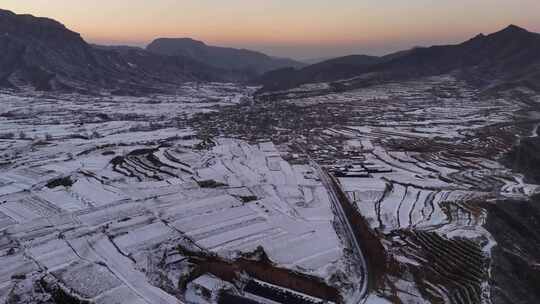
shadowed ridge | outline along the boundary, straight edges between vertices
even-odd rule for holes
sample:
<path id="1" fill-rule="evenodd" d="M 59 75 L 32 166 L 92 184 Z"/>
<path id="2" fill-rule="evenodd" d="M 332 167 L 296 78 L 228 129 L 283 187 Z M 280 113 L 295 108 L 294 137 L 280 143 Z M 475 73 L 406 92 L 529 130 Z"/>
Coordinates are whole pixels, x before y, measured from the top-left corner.
<path id="1" fill-rule="evenodd" d="M 217 68 L 245 71 L 254 76 L 270 71 L 282 68 L 291 67 L 298 68 L 306 65 L 288 58 L 275 58 L 260 52 L 244 49 L 239 49 L 207 45 L 203 42 L 189 38 L 158 38 L 151 42 L 146 49 L 150 52 L 157 54 L 169 56 L 184 56 Z"/>
<path id="2" fill-rule="evenodd" d="M 292 71 L 263 75 L 256 82 L 264 86 L 263 91 L 274 91 L 292 88 L 306 83 L 323 82 L 332 82 L 355 77 L 362 76 L 358 82 L 351 81 L 345 86 L 338 86 L 342 89 L 350 89 L 369 84 L 390 81 L 397 81 L 449 73 L 454 73 L 472 84 L 486 88 L 506 88 L 518 86 L 524 86 L 534 89 L 540 89 L 536 80 L 540 72 L 540 35 L 515 25 L 511 25 L 499 31 L 488 35 L 480 34 L 462 43 L 454 45 L 444 45 L 412 49 L 404 52 L 396 52 L 397 56 L 389 55 L 362 66 L 356 65 L 352 62 L 345 65 L 337 65 L 328 69 L 329 62 L 344 61 L 342 57 L 307 67 L 297 71 Z M 327 67 L 324 71 L 325 78 L 321 79 L 313 70 L 323 66 Z M 344 70 L 350 71 L 347 75 L 342 75 Z"/>
<path id="3" fill-rule="evenodd" d="M 247 76 L 239 72 L 212 67 L 184 56 L 164 56 L 151 53 L 142 49 L 92 46 L 86 43 L 79 34 L 70 30 L 55 20 L 27 15 L 18 15 L 9 11 L 0 10 L 0 77 L 0 86 L 12 88 L 32 87 L 39 90 L 77 91 L 83 93 L 97 93 L 103 90 L 136 95 L 164 91 L 173 91 L 179 84 L 189 81 L 217 81 L 232 82 L 245 80 Z"/>

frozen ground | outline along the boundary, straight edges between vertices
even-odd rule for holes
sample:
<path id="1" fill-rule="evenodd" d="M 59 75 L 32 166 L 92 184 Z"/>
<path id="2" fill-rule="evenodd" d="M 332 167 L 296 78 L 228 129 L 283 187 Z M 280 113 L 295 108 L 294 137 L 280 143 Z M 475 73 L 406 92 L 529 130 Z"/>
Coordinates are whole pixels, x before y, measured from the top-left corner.
<path id="1" fill-rule="evenodd" d="M 254 88 L 219 84 L 187 84 L 174 96 L 121 97 L 115 96 L 44 95 L 38 93 L 0 92 L 0 303 L 63 303 L 61 299 L 84 299 L 97 303 L 215 303 L 222 292 L 261 303 L 316 302 L 317 297 L 350 301 L 362 282 L 352 266 L 352 251 L 342 222 L 336 220 L 330 197 L 310 159 L 315 161 L 334 175 L 353 206 L 382 241 L 388 253 L 388 272 L 366 299 L 367 303 L 387 303 L 398 297 L 404 303 L 489 303 L 489 263 L 491 248 L 496 244 L 484 227 L 487 213 L 475 203 L 501 197 L 526 197 L 536 192 L 536 185 L 527 184 L 524 179 L 499 163 L 500 156 L 509 150 L 518 136 L 528 136 L 540 121 L 519 101 L 502 96 L 488 97 L 449 76 L 445 76 L 316 96 L 309 91 L 327 88 L 325 84 L 309 85 L 281 96 L 280 100 L 253 100 Z M 232 279 L 224 268 L 243 272 Z"/>
<path id="2" fill-rule="evenodd" d="M 198 140 L 186 122 L 193 113 L 213 111 L 220 105 L 237 103 L 248 97 L 252 89 L 208 85 L 203 88 L 184 88 L 187 95 L 176 98 L 161 96 L 138 98 L 65 96 L 61 97 L 3 94 L 0 122 L 2 171 L 0 177 L 0 300 L 9 301 L 28 284 L 38 285 L 42 290 L 40 297 L 54 297 L 51 286 L 58 286 L 73 296 L 101 303 L 175 303 L 185 298 L 152 281 L 148 255 L 160 248 L 188 247 L 232 258 L 243 252 L 251 252 L 262 246 L 269 259 L 280 266 L 325 279 L 331 277 L 339 268 L 339 262 L 343 257 L 343 248 L 333 226 L 333 218 L 327 193 L 310 166 L 289 164 L 272 143 L 249 144 L 240 140 L 226 139 Z"/>
<path id="3" fill-rule="evenodd" d="M 489 263 L 492 247 L 496 245 L 491 235 L 483 227 L 486 221 L 486 211 L 477 204 L 502 197 L 525 198 L 537 192 L 537 186 L 525 182 L 522 176 L 505 167 L 499 162 L 520 136 L 530 136 L 538 126 L 538 117 L 531 104 L 524 99 L 508 94 L 493 96 L 483 93 L 451 76 L 441 76 L 400 83 L 377 85 L 352 91 L 328 93 L 328 85 L 322 84 L 307 85 L 287 92 L 269 93 L 261 97 L 264 101 L 248 109 L 242 106 L 226 110 L 220 115 L 206 115 L 209 122 L 197 127 L 211 134 L 231 134 L 249 140 L 271 140 L 290 153 L 289 159 L 294 162 L 306 162 L 305 153 L 337 176 L 342 187 L 358 211 L 385 242 L 395 273 L 388 275 L 381 287 L 387 299 L 399 298 L 405 303 L 439 302 L 452 303 L 489 303 Z M 245 115 L 250 117 L 253 112 L 270 118 L 261 123 L 253 119 L 241 119 Z M 478 267 L 470 277 L 464 277 L 463 272 L 474 266 Z"/>

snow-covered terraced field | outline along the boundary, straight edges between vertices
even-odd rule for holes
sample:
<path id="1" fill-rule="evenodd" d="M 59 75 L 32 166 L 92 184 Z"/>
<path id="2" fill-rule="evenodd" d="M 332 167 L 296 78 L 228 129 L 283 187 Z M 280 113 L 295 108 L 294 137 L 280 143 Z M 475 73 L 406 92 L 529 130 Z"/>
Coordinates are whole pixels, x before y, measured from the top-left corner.
<path id="1" fill-rule="evenodd" d="M 449 75 L 399 83 L 392 83 L 343 92 L 329 92 L 322 96 L 309 91 L 330 89 L 330 84 L 311 84 L 289 92 L 280 92 L 279 99 L 253 97 L 254 88 L 227 84 L 185 84 L 176 96 L 119 97 L 115 96 L 44 95 L 39 93 L 1 92 L 0 129 L 0 304 L 18 296 L 31 303 L 31 299 L 87 301 L 94 303 L 139 303 L 218 302 L 223 293 L 238 301 L 317 303 L 318 299 L 345 304 L 358 299 L 358 291 L 367 285 L 366 303 L 392 303 L 397 297 L 404 303 L 489 303 L 490 257 L 495 242 L 485 227 L 487 214 L 478 202 L 487 203 L 498 197 L 519 198 L 536 193 L 538 188 L 499 162 L 519 136 L 529 136 L 539 119 L 523 111 L 524 103 L 500 97 L 485 97 L 477 90 Z M 370 235 L 376 235 L 385 253 L 365 260 L 385 264 L 383 277 L 358 272 L 358 257 L 366 252 L 359 235 Z M 329 196 L 328 181 L 334 181 L 326 172 L 333 174 L 337 183 Z M 367 231 L 353 231 L 364 223 Z"/>
<path id="2" fill-rule="evenodd" d="M 249 144 L 241 140 L 223 139 L 199 140 L 185 122 L 193 112 L 215 111 L 216 106 L 238 103 L 249 96 L 250 90 L 233 87 L 226 89 L 217 85 L 197 89 L 185 86 L 190 97 L 123 98 L 119 97 L 101 98 L 66 96 L 62 98 L 8 95 L 4 93 L 1 115 L 0 231 L 0 303 L 14 296 L 54 298 L 61 294 L 98 303 L 176 303 L 185 299 L 178 283 L 167 279 L 154 280 L 155 273 L 167 271 L 187 258 L 178 258 L 176 262 L 156 265 L 148 261 L 163 258 L 153 253 L 165 249 L 171 255 L 182 255 L 180 248 L 232 257 L 262 249 L 275 265 L 317 277 L 322 282 L 341 270 L 344 248 L 333 226 L 334 218 L 327 193 L 309 165 L 290 165 L 271 142 Z M 166 274 L 180 278 L 186 270 L 182 268 Z"/>
<path id="3" fill-rule="evenodd" d="M 519 137 L 531 135 L 531 130 L 536 130 L 538 123 L 537 111 L 529 111 L 530 105 L 517 98 L 487 95 L 448 74 L 411 81 L 380 84 L 343 92 L 331 90 L 335 84 L 308 84 L 293 90 L 264 94 L 264 101 L 256 110 L 273 119 L 263 126 L 254 121 L 237 119 L 232 123 L 220 117 L 210 117 L 209 125 L 218 127 L 202 129 L 213 134 L 231 133 L 240 138 L 263 140 L 270 138 L 293 153 L 293 160 L 303 161 L 307 158 L 317 161 L 334 174 L 351 202 L 369 225 L 384 240 L 391 259 L 396 259 L 395 273 L 388 276 L 380 288 L 385 290 L 387 300 L 393 303 L 397 297 L 404 303 L 490 303 L 489 279 L 491 251 L 495 243 L 489 232 L 483 228 L 486 223 L 486 210 L 478 206 L 501 197 L 524 199 L 538 191 L 538 186 L 527 183 L 521 175 L 513 172 L 501 162 Z M 463 274 L 470 265 L 481 266 L 469 276 Z M 258 137 L 242 130 L 258 130 L 262 136 Z M 228 117 L 237 117 L 235 111 L 226 111 Z M 387 301 L 371 296 L 369 301 Z M 343 80 L 338 83 L 347 84 L 350 80 Z M 265 133 L 269 129 L 277 130 L 273 133 Z M 298 121 L 295 125 L 289 124 L 291 120 Z"/>

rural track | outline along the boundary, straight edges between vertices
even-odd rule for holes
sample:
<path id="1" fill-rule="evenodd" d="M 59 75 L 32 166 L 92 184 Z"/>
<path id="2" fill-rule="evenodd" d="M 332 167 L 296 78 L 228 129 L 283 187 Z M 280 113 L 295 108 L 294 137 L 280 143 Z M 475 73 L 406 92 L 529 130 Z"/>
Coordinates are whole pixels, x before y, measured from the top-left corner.
<path id="1" fill-rule="evenodd" d="M 341 202 L 338 193 L 337 185 L 333 178 L 322 168 L 317 163 L 310 159 L 311 164 L 317 171 L 323 185 L 326 189 L 330 199 L 335 214 L 344 228 L 346 233 L 345 237 L 348 239 L 351 245 L 350 251 L 351 250 L 356 261 L 360 264 L 362 272 L 361 283 L 360 289 L 355 292 L 349 303 L 354 304 L 363 303 L 367 300 L 368 292 L 368 280 L 369 276 L 367 272 L 368 270 L 366 259 L 363 252 L 360 243 L 362 242 L 358 238 L 342 206 L 342 203 L 348 204 L 351 202 Z"/>

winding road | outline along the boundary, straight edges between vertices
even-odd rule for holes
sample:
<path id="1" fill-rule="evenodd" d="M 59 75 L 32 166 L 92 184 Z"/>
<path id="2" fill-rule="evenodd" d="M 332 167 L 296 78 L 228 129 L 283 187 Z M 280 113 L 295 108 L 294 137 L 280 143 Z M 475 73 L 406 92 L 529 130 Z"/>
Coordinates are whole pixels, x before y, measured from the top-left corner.
<path id="1" fill-rule="evenodd" d="M 356 261 L 361 268 L 361 280 L 360 287 L 351 298 L 349 302 L 354 304 L 363 303 L 366 301 L 368 293 L 368 270 L 367 263 L 358 238 L 352 226 L 349 221 L 342 204 L 350 204 L 350 201 L 343 202 L 340 198 L 338 185 L 334 178 L 330 175 L 314 161 L 310 160 L 312 168 L 315 168 L 320 178 L 323 185 L 327 190 L 335 215 L 339 220 L 346 233 L 344 236 L 350 243 L 350 249 Z"/>

